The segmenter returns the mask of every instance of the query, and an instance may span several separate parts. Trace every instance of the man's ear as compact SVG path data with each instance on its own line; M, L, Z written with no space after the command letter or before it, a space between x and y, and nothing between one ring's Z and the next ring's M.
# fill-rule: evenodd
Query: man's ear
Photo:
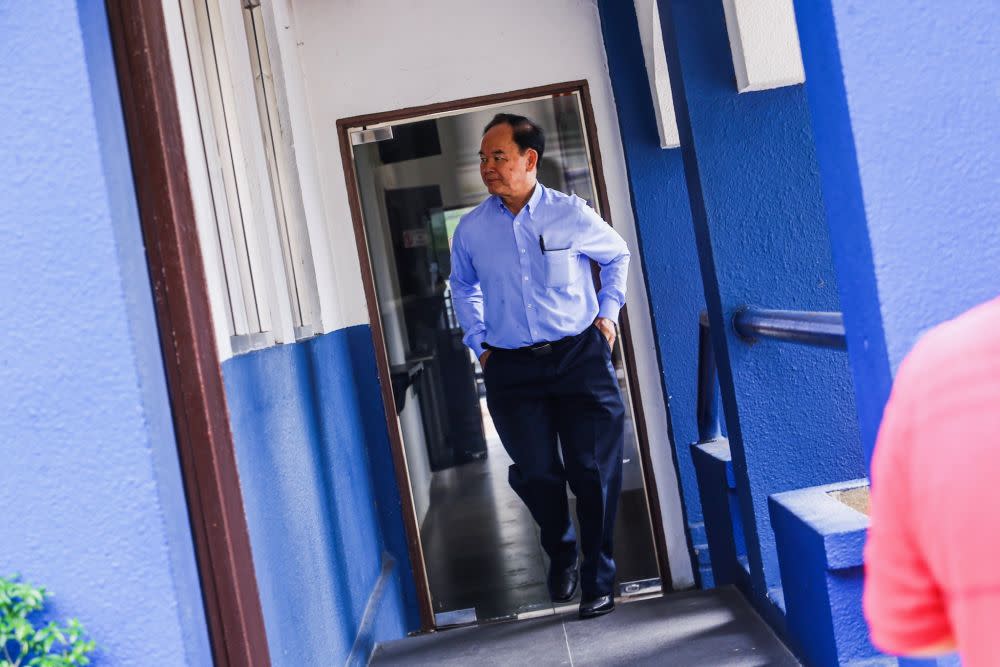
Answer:
M527 153L527 170L530 171L536 169L538 165L538 154L536 150L528 148Z

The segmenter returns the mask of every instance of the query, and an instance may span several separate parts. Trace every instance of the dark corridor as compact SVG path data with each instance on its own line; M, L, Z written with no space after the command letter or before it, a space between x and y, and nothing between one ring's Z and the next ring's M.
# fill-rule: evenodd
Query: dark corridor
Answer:
M421 531L435 611L440 625L531 617L552 612L555 606L549 601L546 585L548 562L539 542L538 530L526 507L507 482L507 468L511 463L494 430L483 400L482 407L487 439L488 456L484 459L434 473L431 488L430 508ZM621 497L615 532L618 573L616 589L632 583L636 597L660 591L653 543L642 488L625 490ZM579 604L579 594L568 606L574 608Z

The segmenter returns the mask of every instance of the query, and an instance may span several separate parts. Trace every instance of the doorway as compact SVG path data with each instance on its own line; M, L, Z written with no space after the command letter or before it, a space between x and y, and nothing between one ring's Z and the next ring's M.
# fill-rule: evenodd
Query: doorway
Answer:
M560 611L549 599L545 581L548 565L531 516L506 481L510 461L489 418L479 361L463 344L448 285L451 240L461 216L489 196L479 177L478 150L483 127L499 111L529 116L547 131L546 155L539 167L539 182L555 189L580 196L608 219L599 154L594 143L586 82L576 83L339 121L342 148L390 434L396 450L401 490L413 511L406 517L418 587L422 587L436 627L537 616ZM669 575L659 510L633 372L627 322L623 319L622 332L612 357L627 410L622 494L615 528L618 596L627 599L659 594Z

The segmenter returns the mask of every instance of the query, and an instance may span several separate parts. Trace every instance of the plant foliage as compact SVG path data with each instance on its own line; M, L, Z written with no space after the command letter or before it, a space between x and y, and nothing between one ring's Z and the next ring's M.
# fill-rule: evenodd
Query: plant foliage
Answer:
M89 665L90 659L86 656L95 649L95 641L84 639L84 630L76 619L70 619L64 627L53 621L37 628L29 617L42 610L50 594L43 588L20 582L17 577L5 578L0 576L0 667L72 667Z

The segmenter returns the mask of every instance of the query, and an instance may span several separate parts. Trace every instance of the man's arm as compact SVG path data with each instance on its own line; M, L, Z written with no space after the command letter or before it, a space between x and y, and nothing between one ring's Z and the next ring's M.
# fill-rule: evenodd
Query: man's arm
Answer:
M580 252L599 264L600 268L601 289L598 293L599 312L597 316L617 324L619 312L625 302L627 273L631 254L623 238L591 208L581 201L581 223L575 243Z
M615 326L618 320L619 312L625 301L627 272L630 258L629 250L622 237L592 209L581 200L579 204L581 211L581 228L577 233L576 245L580 252L597 262L600 267L601 288L598 294L599 311L594 323L604 336L609 345L613 348L617 337Z
M474 353L480 359L484 352L482 345L485 339L485 329L483 305L483 295L478 276L471 258L463 242L461 223L455 233L452 243L450 284L455 312L459 323L465 333L463 341Z

